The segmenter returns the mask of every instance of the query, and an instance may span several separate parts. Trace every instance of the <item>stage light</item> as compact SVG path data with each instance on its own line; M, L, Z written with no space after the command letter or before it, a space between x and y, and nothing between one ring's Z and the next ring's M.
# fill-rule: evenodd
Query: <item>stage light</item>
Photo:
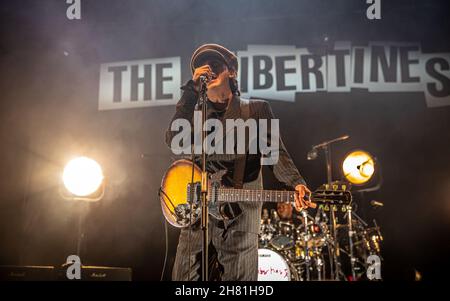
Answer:
M85 157L77 157L68 162L64 169L63 176L62 176L64 185L66 189L76 197L87 197L99 190L103 183L104 179L103 173L101 168L99 164L92 159Z
M348 154L344 160L342 165L343 173L346 179L351 183L357 185L361 185L367 183L371 179L375 172L375 161L373 157L367 152L361 150L357 150L352 152Z

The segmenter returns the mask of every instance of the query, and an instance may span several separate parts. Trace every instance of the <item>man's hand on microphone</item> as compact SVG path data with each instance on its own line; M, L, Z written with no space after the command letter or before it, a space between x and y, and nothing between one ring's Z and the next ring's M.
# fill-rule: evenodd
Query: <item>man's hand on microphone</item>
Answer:
M204 65L195 69L194 72L192 80L194 81L194 86L197 92L201 91L200 90L200 78L202 75L205 76L210 79L212 78L214 74L211 69L209 65Z

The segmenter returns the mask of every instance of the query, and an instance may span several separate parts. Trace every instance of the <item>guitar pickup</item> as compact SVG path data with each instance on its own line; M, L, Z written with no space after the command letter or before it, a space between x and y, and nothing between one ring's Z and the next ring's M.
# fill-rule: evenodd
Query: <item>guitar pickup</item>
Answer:
M201 184L200 182L197 182L193 183L189 183L187 186L187 203L196 204L198 204L200 200L201 188Z

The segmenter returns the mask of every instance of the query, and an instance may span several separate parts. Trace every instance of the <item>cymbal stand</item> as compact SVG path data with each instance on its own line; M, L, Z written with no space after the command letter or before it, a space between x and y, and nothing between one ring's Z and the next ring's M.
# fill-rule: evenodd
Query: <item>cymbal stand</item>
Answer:
M355 264L356 258L354 257L353 246L353 238L354 234L352 222L352 206L348 204L347 209L348 231L349 242L349 246L350 260L351 265L352 279L356 281Z
M304 241L305 249L305 255L306 275L306 281L310 281L310 259L309 251L308 242L311 237L310 236L308 224L308 215L306 211L307 210L302 210L303 222L305 229Z

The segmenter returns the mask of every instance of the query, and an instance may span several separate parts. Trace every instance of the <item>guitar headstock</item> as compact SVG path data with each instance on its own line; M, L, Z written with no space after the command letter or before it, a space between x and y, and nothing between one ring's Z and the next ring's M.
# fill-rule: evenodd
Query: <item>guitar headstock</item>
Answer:
M351 184L346 182L339 181L335 181L330 184L322 184L318 189L322 190L345 191L350 191L351 187Z
M334 182L330 184L324 184L314 191L313 194L314 202L319 203L324 203L332 205L349 205L352 201L352 195L350 191L351 186L347 183L343 182Z

